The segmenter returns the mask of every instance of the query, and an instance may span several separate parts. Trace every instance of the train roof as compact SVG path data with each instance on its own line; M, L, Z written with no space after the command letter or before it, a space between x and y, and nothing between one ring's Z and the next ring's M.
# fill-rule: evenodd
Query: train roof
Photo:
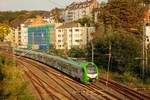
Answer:
M81 62L75 61L71 59L65 59L58 56L56 56L48 54L42 52L32 51L31 49L30 53L36 53L47 56L51 58L57 59L64 62L68 64L74 65L76 67L82 68L83 67ZM18 50L21 51L19 50L24 51L28 52L29 50L26 49L22 49L16 48L18 49L14 49L18 51Z
M64 62L68 64L74 65L74 66L82 68L81 64L77 62L70 59L65 59L58 56L50 55L46 54L49 56L59 60Z

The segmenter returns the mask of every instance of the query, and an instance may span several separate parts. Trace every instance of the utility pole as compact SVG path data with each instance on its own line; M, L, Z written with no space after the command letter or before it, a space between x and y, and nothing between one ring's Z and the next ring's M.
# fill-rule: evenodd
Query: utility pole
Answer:
M92 39L93 37L92 38L90 33L89 33L87 25L85 25L86 30L87 34L88 39L87 37L87 43L90 41L92 52L92 62L94 62L94 47Z
M142 78L144 79L145 70L144 72L145 68L145 22L142 24L144 24L143 27L143 49L142 53L143 51L142 55L143 53L142 64Z
M108 62L107 73L107 77L106 86L108 86L109 75L110 65L112 53L111 50L111 43L109 43L109 52L108 56L109 56Z

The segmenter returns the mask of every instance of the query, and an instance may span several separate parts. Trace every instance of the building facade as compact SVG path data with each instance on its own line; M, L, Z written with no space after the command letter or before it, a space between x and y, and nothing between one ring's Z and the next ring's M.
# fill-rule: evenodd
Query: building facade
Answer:
M12 47L15 46L15 33L14 29L11 29L10 27L10 33L8 33L4 38L5 43L6 42L10 42L12 44L10 44Z
M65 8L64 13L64 18L65 22L74 21L78 20L79 19L85 17L83 16L87 16L92 17L93 15L92 16L93 12L93 8L94 9L98 7L98 2L95 0L89 0L91 1L79 2L74 2Z
M91 38L91 33L95 32L95 28L93 27L82 27L78 24L80 23L73 23L75 24L67 23L66 24L62 24L64 25L58 27L57 29L56 27L56 33L55 31L56 37L56 49L65 49L67 50L73 48L84 48L88 45L86 44L91 41L92 37Z
M145 41L147 45L150 44L150 26L146 26L145 31L146 35L145 33L146 37L146 41Z
M52 24L48 24L46 25L34 26L30 26L28 29L28 48L33 49L42 49L46 50L50 48L51 46L51 34L54 34L54 25Z
M19 43L20 46L18 47L23 48L27 48L28 42L28 28L26 24L22 24L21 23L19 32L20 34L19 33L20 41L20 45Z

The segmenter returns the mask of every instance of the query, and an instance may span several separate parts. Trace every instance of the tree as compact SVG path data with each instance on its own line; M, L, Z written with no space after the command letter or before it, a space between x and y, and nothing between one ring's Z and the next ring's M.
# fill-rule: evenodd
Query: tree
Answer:
M62 14L62 9L56 8L52 9L50 12L50 16L54 18L53 19L57 22L63 22L64 20L62 17L61 12Z
M10 27L8 25L1 23L0 24L0 42L4 40L4 36L8 34L10 31Z
M24 11L14 11L16 12L8 11L0 12L0 23L4 23L12 27L16 27L25 21L30 18L36 18L37 15L48 17L49 17L49 12L47 11L26 11L22 10Z
M15 63L3 56L0 56L0 77L1 75L0 84L0 99L3 100L33 100L33 96L26 90L26 88L28 84L28 82L23 80L22 77L22 71L18 69L18 68Z
M73 48L69 50L68 55L68 56L76 58L84 58L86 55L86 53L84 49L77 48Z
M139 70L137 69L140 69L140 60L137 60L135 59L141 55L141 45L138 45L142 42L141 41L140 37L136 36L132 35L134 34L130 34L126 35L118 32L113 32L115 33L104 34L99 38L94 41L94 48L95 46L94 53L94 61L96 64L104 66L104 68L108 69L107 68L108 61L109 47L110 43L111 45L111 56L112 54L111 61L111 68L109 68L113 71L122 72L120 73L127 71L135 72L136 73L140 73L138 72ZM91 52L90 48L89 50L88 48L89 52L90 52ZM89 55L89 56L90 57L92 55ZM87 53L89 54L91 53Z
M106 33L111 31L112 32L118 31L125 32L140 34L142 33L142 29L144 13L144 8L142 4L141 6L142 1L140 0L110 0L107 4L106 6L101 9L101 13L99 17L100 17L100 21L104 24L105 32Z
M86 26L91 26L92 23L94 23L93 18L92 18L89 16L84 16L84 17L79 19L78 22L83 26L88 25Z
M141 4L144 3L140 0L109 0L107 4L105 6L101 8L101 12L99 18L99 24L102 31L99 31L99 33L97 33L98 37L94 42L95 46L95 58L96 63L105 66L103 67L107 67L108 59L108 48L110 44L112 47L111 51L112 49L111 68L114 72L115 71L123 72L128 71L134 72L139 75L139 71L141 66L141 60L136 60L137 57L142 57L142 38L141 36L143 32L143 23L144 13L145 7Z

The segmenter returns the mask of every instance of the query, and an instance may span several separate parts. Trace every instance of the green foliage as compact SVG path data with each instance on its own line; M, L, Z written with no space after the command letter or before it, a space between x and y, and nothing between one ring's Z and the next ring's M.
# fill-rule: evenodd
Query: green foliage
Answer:
M56 8L55 8L50 11L50 15L54 17L52 18L57 22L61 22L59 23L64 22L64 20L61 15L62 9Z
M86 55L86 50L78 48L73 48L69 50L68 55L69 56L75 58L84 58Z
M6 12L0 12L0 23L4 23L12 27L15 27L19 25L25 21L30 18L34 18L38 15L43 16L49 16L49 12L47 11L18 11L14 12L8 11Z
M50 48L52 49L48 49L50 50L46 53L53 55L64 57L66 56L64 50L54 49Z
M119 71L121 73L127 71L134 71L138 73L139 73L138 70L140 66L140 61L135 59L135 58L140 56L141 55L141 51L142 49L140 43L141 45L141 39L139 37L132 34L124 34L116 32L112 33L104 34L103 35L94 41L95 48L94 51L94 55L95 63L99 64L97 65L103 65L107 70L108 59L108 55L109 51L108 48L110 44L111 46L111 55L112 53L111 62L111 70L114 71ZM88 51L89 53L88 54L91 54L91 49L87 49L90 51ZM90 58L91 55L89 55Z
M142 1L146 4L150 4L150 0L144 0Z
M144 13L144 9L146 9L142 6L141 2L142 4L141 0L110 0L107 4L106 6L101 9L101 13L99 17L101 22L103 22L105 30L105 33L110 32L118 31L120 32L125 31L131 33L141 34L142 33L142 29Z
M85 25L89 27L89 25L90 27L92 23L93 23L95 22L91 19L94 19L89 16L85 16L77 21L83 26L85 26Z
M143 20L144 10L145 10L147 6L143 6L143 0L110 0L108 3L101 8L101 12L99 17L99 21L98 25L99 25L95 40L93 41L94 47L94 62L98 65L102 65L101 69L102 68L103 68L107 71L109 56L108 54L111 53L110 71L110 75L113 79L125 84L129 85L134 86L150 89L149 85L150 83L150 53L150 46L148 46L148 53L147 51L148 57L148 63L145 67L144 73L144 77L142 77L142 69L143 71L142 64L142 46L143 40L142 42L143 26ZM87 50L88 50L89 57L91 57L91 48L90 44ZM111 44L111 52L109 51L109 47Z
M0 56L0 72L2 73L0 73L3 78L1 78L0 83L1 88L0 89L1 92L0 93L1 100L25 100L25 99L27 100L26 98L28 98L28 100L30 100L34 99L33 98L33 96L29 93L27 92L26 88L28 84L28 82L24 81L22 78L22 74L23 74L21 70L19 70L15 64L10 60L9 60L2 56Z
M10 31L10 27L8 25L1 23L0 24L0 42L4 40L4 36L8 34L9 34Z
M100 65L103 65L105 69L107 69L108 63L109 44L110 46L111 44L111 59L110 70L116 72L123 73L127 72L135 74L137 76L143 78L141 77L142 67L142 41L143 27L143 23L144 11L147 7L143 6L143 1L141 0L109 0L108 3L101 8L101 12L99 18L99 29L95 40L94 41L95 48L94 53L94 58L96 63ZM145 68L145 79L147 79L150 75L150 69ZM90 55L91 49L88 49ZM150 57L148 57L148 62L149 62ZM148 56L149 56L150 51L149 53L148 51ZM150 64L150 63L148 63L148 67Z

